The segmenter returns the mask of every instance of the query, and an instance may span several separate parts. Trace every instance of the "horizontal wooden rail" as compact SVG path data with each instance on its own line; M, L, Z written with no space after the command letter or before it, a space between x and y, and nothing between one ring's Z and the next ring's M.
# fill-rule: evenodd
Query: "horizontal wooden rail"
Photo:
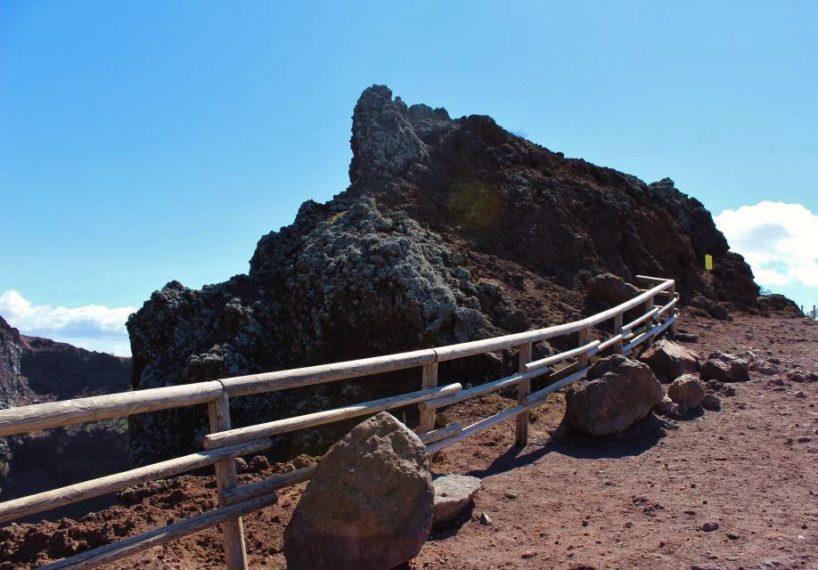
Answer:
M622 353L627 355L640 344L649 339L663 332L677 320L677 316L673 315L661 324L637 336L629 343L622 348Z
M198 383L97 396L10 408L0 411L0 436L6 436L125 416L142 413L207 403L221 396L223 389L220 381L210 381Z
M406 369L434 362L436 357L434 348L381 356L337 363L333 363L303 368L233 377L220 380L230 396L242 396L302 387Z
M514 419L518 415L528 410L531 406L521 405L516 405L474 423L466 427L459 433L449 438L433 443L427 447L427 455L432 455L451 445L487 429L503 421Z
M585 377L590 367L586 367L571 374L537 391L530 394L524 401L525 405L530 406L535 406L541 404L549 394L553 393Z
M7 501L0 504L0 523L103 495L120 491L131 486L169 477L211 465L224 458L232 458L262 451L272 446L272 440L261 440L253 443L221 448L217 450L203 451L118 473Z
M678 293L669 303L662 307L657 314L657 318L662 316L669 311L673 310L677 304L679 300Z
M595 326L613 318L618 314L640 306L657 294L674 286L673 282L669 281L660 284L626 302L604 311L581 320L546 328L493 338L452 345L435 349L439 361L444 361L496 351L514 347L529 342L535 342L578 332Z
M420 439L427 445L452 436L462 431L463 427L459 422L454 422L446 426L420 435Z
M527 371L535 370L540 368L547 367L582 354L587 354L592 357L599 349L601 342L597 339L582 346L535 361L528 363L525 367Z
M204 437L203 442L205 448L209 449L264 438L309 428L351 418L418 403L424 401L448 396L461 390L461 385L456 383L433 388L335 409L278 420L266 423L209 434Z
M626 324L622 327L622 332L626 334L643 323L654 318L658 314L662 307L654 307L654 308L637 318L630 322Z
M54 570L67 568L76 569L96 568L129 556L217 525L227 520L255 511L273 504L278 500L274 493L263 497L253 499L227 507L223 507L132 537L101 547L66 558L42 567L43 570Z
M259 496L263 496L282 488L298 484L309 480L313 475L318 465L312 465L286 473L274 475L262 480L248 484L232 488L223 493L225 504L230 505L239 503Z
M528 372L518 373L493 381L480 384L471 388L465 389L456 394L446 397L432 400L422 403L421 407L427 409L434 410L455 404L465 400L495 392L509 387L516 386L521 382L545 375L549 371L540 369Z

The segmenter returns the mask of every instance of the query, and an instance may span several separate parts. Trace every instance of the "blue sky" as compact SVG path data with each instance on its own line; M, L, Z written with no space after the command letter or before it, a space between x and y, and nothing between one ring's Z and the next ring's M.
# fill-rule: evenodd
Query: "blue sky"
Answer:
M107 335L124 308L137 306L171 278L196 287L245 271L258 237L291 221L302 200L326 200L347 186L351 110L362 88L385 82L406 101L446 107L452 115L490 114L503 126L549 148L653 180L667 176L717 214L731 209L730 231L748 250L764 275L768 266L770 286L811 305L818 285L808 266L784 271L790 246L767 221L767 209L739 210L766 201L802 206L807 211L797 243L815 238L808 229L818 207L815 168L818 151L817 2L572 2L433 2L371 3L19 1L7 0L0 7L0 296L0 315L15 311L18 327L108 350L124 351L120 326L116 349ZM85 324L69 335L48 321L56 314L74 315ZM793 265L817 263L805 245ZM790 220L788 211L778 209L776 225Z

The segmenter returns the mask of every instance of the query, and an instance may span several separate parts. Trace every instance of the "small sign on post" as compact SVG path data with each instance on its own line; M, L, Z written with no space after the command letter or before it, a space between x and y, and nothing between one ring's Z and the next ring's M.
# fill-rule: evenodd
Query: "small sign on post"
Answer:
M706 271L712 271L713 269L713 259L712 255L706 253L705 258L705 267Z

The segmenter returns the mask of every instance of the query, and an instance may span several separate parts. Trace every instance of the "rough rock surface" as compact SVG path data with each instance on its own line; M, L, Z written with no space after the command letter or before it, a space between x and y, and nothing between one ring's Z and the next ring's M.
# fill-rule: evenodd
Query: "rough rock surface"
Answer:
M352 118L350 187L326 204L305 201L291 225L261 237L247 273L196 291L174 281L155 293L129 322L133 359L133 387L141 389L348 359L476 339L577 318L584 288L592 276L607 272L630 281L639 273L675 277L683 302L699 303L707 313L726 317L727 305L755 306L758 291L748 265L732 252L703 205L677 190L669 179L648 185L632 176L555 153L505 131L489 117L474 115L452 120L444 109L405 104L382 85L364 90ZM409 374L275 395L237 399L232 410L236 426L417 389L416 377ZM154 461L195 449L208 424L200 408L133 417L130 424L132 451L138 462ZM513 369L512 354L489 373L486 359L454 364L440 372L445 376L468 364L470 380L477 381ZM338 438L317 429L309 441L281 440L282 453L299 453L311 442L320 447ZM718 261L710 279L706 279L702 261L708 252Z
M424 445L414 433L388 413L383 412L358 425L322 458L314 475L302 496L284 533L284 552L290 570L350 569L373 570L389 569L406 562L418 554L431 529L434 503L434 489Z
M728 353L715 352L710 355L701 368L701 377L703 381L714 380L721 382L744 382L750 380L748 362L744 359L735 356Z
M672 401L679 405L680 411L684 412L701 406L706 394L705 384L697 377L691 374L685 374L674 380L668 387L667 392Z
M643 353L640 359L648 365L661 382L671 382L685 374L696 373L699 369L700 356L695 351L666 339L661 339Z
M566 407L565 418L571 427L578 431L594 436L613 434L622 432L636 421L646 416L654 406L662 401L664 393L661 385L647 365L620 355L612 355L596 362L589 371L586 379L573 385L566 394Z
M790 316L795 318L805 316L800 307L793 301L781 294L771 294L758 297L757 302L760 309L765 312L769 313L773 313L777 316Z
M450 522L458 517L473 501L481 486L481 480L477 477L455 474L441 475L434 479L434 488L435 492L433 525Z
M589 280L586 289L587 312L591 313L624 303L639 294L639 289L634 285L627 282L619 276L609 273L605 273L596 276Z

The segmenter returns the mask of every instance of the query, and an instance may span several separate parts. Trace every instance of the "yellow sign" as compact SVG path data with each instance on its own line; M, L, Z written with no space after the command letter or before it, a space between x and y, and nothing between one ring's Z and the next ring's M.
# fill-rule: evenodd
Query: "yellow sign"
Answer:
M713 259L712 255L706 253L705 258L705 268L708 272L713 270Z

